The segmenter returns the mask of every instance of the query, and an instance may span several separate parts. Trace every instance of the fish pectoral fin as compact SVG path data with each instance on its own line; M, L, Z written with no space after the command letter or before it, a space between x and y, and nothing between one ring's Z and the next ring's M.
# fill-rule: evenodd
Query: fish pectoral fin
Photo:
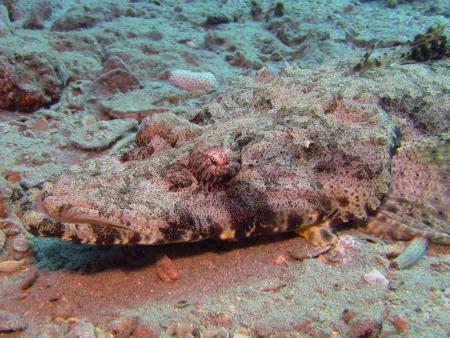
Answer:
M450 189L450 133L446 132L438 136L429 137L418 141L407 142L400 147L393 159L392 170L392 181L391 190L385 198L382 205L374 216L369 218L366 231L372 234L399 240L408 240L414 237L423 237L437 244L450 245L450 199L449 195Z
M317 246L323 247L330 246L334 246L337 242L338 238L331 227L329 222L325 220L325 222L305 228L296 230L296 233L300 236L304 238L311 243Z
M449 223L436 217L429 215L428 220L418 217L412 217L407 213L398 208L394 208L396 201L391 199L382 206L375 216L371 217L368 222L365 231L371 234L397 240L410 240L415 237L422 237L427 239L436 244L450 245ZM446 226L448 230L443 230ZM404 207L405 202L401 203Z

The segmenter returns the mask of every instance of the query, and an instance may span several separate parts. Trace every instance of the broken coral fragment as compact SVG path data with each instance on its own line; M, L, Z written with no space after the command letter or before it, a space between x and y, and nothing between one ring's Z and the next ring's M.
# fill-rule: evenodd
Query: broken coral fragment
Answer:
M199 90L216 87L217 81L215 75L210 72L194 72L186 70L173 70L170 74L168 79L170 83L180 88L188 90Z

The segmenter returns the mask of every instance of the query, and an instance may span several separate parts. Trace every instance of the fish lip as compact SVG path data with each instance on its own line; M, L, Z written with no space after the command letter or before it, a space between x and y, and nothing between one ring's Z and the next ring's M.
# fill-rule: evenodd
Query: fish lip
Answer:
M22 221L27 231L36 236L49 237L54 237L82 244L107 245L137 245L153 245L165 243L165 238L163 232L168 223L163 217L151 219L138 217L141 215L130 213L126 215L126 211L108 214L108 210L103 214L94 208L82 208L76 204L71 205L65 204L62 196L52 194L51 186L46 189L38 187L28 194L22 203L23 208ZM130 226L134 217L137 227ZM51 204L58 200L61 204ZM123 212L124 218L119 217Z
M120 228L127 229L126 227L112 222L104 221L91 220L86 216L90 212L95 212L95 209L88 209L86 214L75 215L77 214L66 215L67 210L70 209L68 204L62 204L58 211L58 213L53 211L46 206L45 200L49 198L58 198L54 196L44 187L43 183L32 188L24 197L20 204L21 218L28 220L30 215L32 215L32 219L37 218L41 218L42 222L46 222L55 224L60 223L85 223ZM33 226L37 222L28 222L29 224L25 223L26 227ZM53 182L49 181L45 184L53 184ZM71 205L69 206L78 207L75 205Z

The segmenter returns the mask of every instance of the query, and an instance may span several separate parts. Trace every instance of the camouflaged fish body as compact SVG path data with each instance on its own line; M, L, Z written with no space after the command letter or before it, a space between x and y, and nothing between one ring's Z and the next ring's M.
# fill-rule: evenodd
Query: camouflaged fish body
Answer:
M208 106L213 121L200 126L168 113L146 121L141 128L137 146L126 156L109 156L88 161L33 189L22 202L23 220L30 232L36 235L57 237L76 242L98 244L155 244L198 241L215 237L225 240L234 240L258 235L291 231L299 232L319 226L318 234L326 242L332 241L325 229L345 223L368 224L378 234L390 234L379 228L395 229L396 225L388 220L368 218L378 211L406 214L401 208L382 209L391 194L395 195L394 204L401 200L396 191L401 188L401 173L390 170L393 163L412 170L413 157L400 152L394 155L396 136L394 122L379 106L354 99L340 99L308 112L298 108L302 102L300 88L280 77L260 92L244 87L239 99L232 95L221 97ZM431 196L440 200L423 207L423 212L440 222L437 230L428 225L428 232L421 232L420 220L416 221L414 234L431 238L437 242L450 243L448 216L441 210L448 210L448 176L440 192ZM439 177L448 173L448 154L439 154L438 167L427 167ZM437 141L430 141L428 150L448 145L448 138L442 137ZM400 238L405 231L404 222L396 220L402 230L389 233ZM429 197L417 194L415 204ZM409 180L407 189L413 189L414 180ZM398 175L393 186L393 175ZM289 95L281 95L284 89Z

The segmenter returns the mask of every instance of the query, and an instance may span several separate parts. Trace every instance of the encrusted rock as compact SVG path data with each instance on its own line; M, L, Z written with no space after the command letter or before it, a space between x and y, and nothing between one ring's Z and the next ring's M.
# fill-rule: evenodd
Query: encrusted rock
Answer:
M28 323L27 322L24 318L19 315L4 310L0 310L0 332L12 332L21 331L27 328L28 327Z
M106 149L110 146L127 132L137 126L137 121L134 119L118 119L114 120L100 121L96 123L87 125L83 127L72 135L70 139L73 145L78 148L84 150L99 150Z
M32 112L40 108L47 107L56 102L60 98L61 92L66 82L66 75L64 67L60 62L50 47L38 42L34 44L30 41L15 40L11 41L7 40L0 43L0 56L0 108L13 111L18 110L24 112ZM29 48L21 48L26 44ZM4 47L9 50L3 52ZM37 46L33 49L29 46Z

